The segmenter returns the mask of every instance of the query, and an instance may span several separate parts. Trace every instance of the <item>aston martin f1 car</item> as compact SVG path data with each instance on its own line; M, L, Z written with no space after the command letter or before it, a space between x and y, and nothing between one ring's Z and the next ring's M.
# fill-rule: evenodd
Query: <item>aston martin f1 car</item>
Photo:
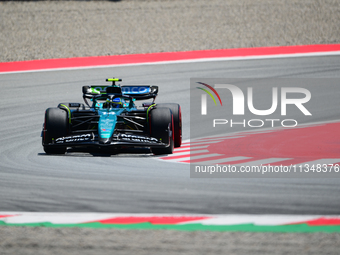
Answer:
M115 84L122 79L113 78L105 80L112 83L112 85L106 86L98 85L82 87L84 103L60 103L56 108L48 108L45 113L45 119L42 132L42 143L44 150L47 154L64 154L68 148L87 150L97 149L114 150L118 150L124 148L150 148L152 153L156 155L163 154L172 154L174 147L180 147L182 140L182 132L181 109L180 104L170 103L155 104L155 100L158 93L158 86L144 85L128 85L122 86ZM138 100L150 100L143 103L138 107L135 105Z

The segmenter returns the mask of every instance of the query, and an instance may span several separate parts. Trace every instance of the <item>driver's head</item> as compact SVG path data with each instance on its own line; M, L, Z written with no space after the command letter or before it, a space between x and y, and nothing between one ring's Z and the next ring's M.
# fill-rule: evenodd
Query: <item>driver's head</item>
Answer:
M115 108L122 108L124 103L124 99L118 98L116 98L112 100L112 107Z

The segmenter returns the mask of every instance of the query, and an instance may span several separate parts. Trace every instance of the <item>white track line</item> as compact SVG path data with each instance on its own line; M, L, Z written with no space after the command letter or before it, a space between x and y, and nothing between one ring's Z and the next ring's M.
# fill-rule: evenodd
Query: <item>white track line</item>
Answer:
M178 153L176 152L188 150L193 150L207 148L209 145L206 146L199 146L195 147L181 148L175 149L175 151L173 155L175 155Z
M249 224L271 226L281 225L285 225L289 224L309 221L317 219L319 217L312 215L223 215L225 216L220 216L209 219L191 221L187 223L182 224L191 224L214 225L228 225Z
M218 143L224 140L218 140L216 141L212 141L200 142L196 142L194 141L190 143L190 146L200 145L207 144L211 144Z
M214 164L230 162L234 161L238 161L247 159L251 159L251 157L238 156L238 157L223 158L211 160L199 162L195 162L195 164L199 164L198 163L206 165L207 164Z
M126 218L133 217L206 217L206 219L185 221L178 224L192 224L215 225L226 225L249 224L268 226L284 225L298 223L320 219L320 218L327 219L340 219L340 215L269 215L233 214L175 214L142 214L134 213L130 214L122 213L71 213L37 212L0 212L0 215L12 215L12 216L0 218L0 220L8 224L19 224L40 223L49 222L53 224L77 224L102 221L108 219L126 217Z
M264 159L252 161L247 162L234 165L235 166L258 166L262 164L267 164L274 163L287 160L291 160L293 158L266 158L268 159Z
M314 165L314 166L318 164L329 164L340 163L340 158L336 159L333 159L328 158L324 159L320 159L313 161L312 161L301 163L298 164L301 165L308 164L310 166Z
M192 141L192 143L199 142L205 142L222 141L230 139L239 138L245 137L243 136L230 136L232 137L227 137L211 138L201 138L197 139L194 141Z
M182 152L174 154L170 154L168 157L184 156L192 154L204 153L208 153L210 151L206 150L193 150L195 151L190 151Z
M175 159L169 160L167 161L177 162L181 162L185 161L198 159L209 158L219 156L224 156L220 154L212 153L214 154L207 154L198 156L186 157Z

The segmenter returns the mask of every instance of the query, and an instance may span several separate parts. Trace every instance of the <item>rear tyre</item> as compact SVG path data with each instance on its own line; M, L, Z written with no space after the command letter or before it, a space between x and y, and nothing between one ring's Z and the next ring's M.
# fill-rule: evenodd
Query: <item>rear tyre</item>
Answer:
M151 111L150 118L150 135L155 138L156 138L166 144L169 144L169 146L164 148L151 148L152 153L156 155L167 154L171 154L173 153L174 145L173 134L174 136L173 127L173 116L170 109L168 108L156 108Z
M157 104L156 107L164 107L168 108L172 111L174 122L174 147L176 148L181 146L182 140L182 125L181 108L179 104L173 103L163 103L161 104Z
M66 151L66 147L55 147L52 145L48 145L51 144L56 138L67 136L68 125L68 121L67 112L64 110L57 108L48 108L45 113L44 131L43 136L43 143L44 151L48 154L64 154Z

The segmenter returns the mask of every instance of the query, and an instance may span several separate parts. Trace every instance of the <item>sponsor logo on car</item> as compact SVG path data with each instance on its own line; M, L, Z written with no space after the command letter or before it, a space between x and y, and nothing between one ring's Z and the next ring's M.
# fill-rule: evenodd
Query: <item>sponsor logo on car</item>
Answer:
M80 134L82 135L77 135L65 137L61 137L56 139L55 142L57 144L68 143L75 142L79 142L90 141L92 137L92 135L90 134Z
M120 140L131 141L137 142L152 143L157 143L158 141L158 139L151 137L140 136L136 135L124 134L120 134L115 137Z
M124 86L120 87L122 88L122 93L125 94L146 94L150 92L150 87L148 86Z

